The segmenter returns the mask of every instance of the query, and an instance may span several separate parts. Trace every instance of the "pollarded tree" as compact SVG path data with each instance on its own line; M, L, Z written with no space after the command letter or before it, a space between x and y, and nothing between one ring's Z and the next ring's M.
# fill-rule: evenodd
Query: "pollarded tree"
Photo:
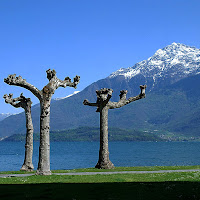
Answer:
M26 136L25 153L25 157L24 162L20 170L25 171L32 171L34 168L32 163L33 147L33 127L31 113L31 105L32 103L30 98L26 98L25 95L24 97L22 92L20 96L21 97L13 98L13 94L9 94L8 96L6 93L3 97L5 100L5 102L10 104L16 108L22 108L25 110L26 122Z
M82 103L85 105L92 106L96 106L97 108L96 112L100 112L100 142L99 159L97 164L94 168L109 169L114 168L114 166L112 162L111 162L109 158L108 141L108 110L111 109L119 108L134 101L141 99L145 97L145 93L146 85L140 85L141 93L137 96L126 99L127 90L124 90L120 91L120 100L117 102L111 102L109 101L112 96L112 94L113 90L111 89L104 88L100 90L96 90L97 98L97 99L96 103L90 103L87 99Z
M46 71L49 82L42 90L37 89L37 88L29 83L24 79L23 80L21 76L16 77L16 75L9 75L8 78L4 79L4 82L10 85L13 85L22 87L27 89L30 91L39 99L40 103L40 140L39 155L39 159L38 168L36 174L41 175L49 175L51 174L50 167L50 140L49 136L50 122L50 104L52 96L57 88L62 87L67 87L67 86L76 88L76 87L79 82L80 78L81 77L77 76L74 78L74 82L71 82L71 79L67 76L63 81L57 78L55 70L50 70L50 69Z

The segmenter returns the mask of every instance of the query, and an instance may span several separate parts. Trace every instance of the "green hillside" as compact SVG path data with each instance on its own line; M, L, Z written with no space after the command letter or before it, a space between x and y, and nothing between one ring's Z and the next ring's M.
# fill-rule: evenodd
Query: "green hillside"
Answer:
M177 139L177 137L193 137L197 138L200 137L200 75L196 75L181 80L175 83L155 90L149 91L147 86L146 98L129 104L119 109L109 110L108 121L109 127L113 127L125 130L139 130L143 132L145 131L150 133L155 131L160 134L164 134ZM96 102L96 95L95 90L100 88L103 86L114 89L113 95L115 94L111 99L111 101L117 101L120 89L124 89L125 85L119 85L122 80L111 82L111 79L104 79L90 85L81 92L69 98L57 101L52 101L51 106L51 119L50 123L51 131L55 130L59 132L63 130L74 129L85 126L92 127L99 127L99 113L95 112L97 108L82 105L83 100L87 98L90 102ZM26 133L24 112L7 118L0 122L0 137L9 136L13 134L24 134ZM32 115L34 127L34 132L39 133L39 114L40 112L38 104L32 108ZM129 96L131 96L139 93L139 88L135 88L134 84L135 93L128 91ZM123 140L124 135L120 138Z
M99 141L99 128L91 127L79 127L81 128L67 130L59 131L51 131L50 134L50 140L53 141ZM151 133L146 133L141 131L133 130L127 130L116 128L109 128L109 141L163 141L165 140L161 138L155 134ZM3 140L6 141L25 141L25 135L23 134L15 134L11 136ZM34 139L35 141L39 141L39 134L37 133L35 134L34 135Z

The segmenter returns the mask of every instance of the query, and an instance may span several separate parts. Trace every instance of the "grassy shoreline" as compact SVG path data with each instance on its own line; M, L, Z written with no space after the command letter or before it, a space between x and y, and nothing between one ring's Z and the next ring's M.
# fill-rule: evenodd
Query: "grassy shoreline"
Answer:
M0 199L41 199L59 199L80 200L85 199L90 200L102 200L113 199L120 200L127 199L125 200L138 199L167 199L200 199L200 172L177 172L167 173L145 174L123 174L101 175L67 175L69 176L64 175L38 176L35 175L27 177L16 177L0 178ZM63 170L52 170L53 173L87 172L104 171L148 171L169 170L200 169L200 166L155 166L153 167L117 167L111 170L100 170L93 168L85 169ZM24 173L28 172L13 172L0 172L0 174Z
M192 166L146 166L128 167L116 167L113 169L105 169L87 168L74 169L68 170L51 170L53 174L54 173L64 173L81 172L107 172L124 171L150 171L167 170L179 170L196 169L200 169L200 165L196 165ZM35 173L36 171L31 172L19 171L0 171L0 174L22 174Z

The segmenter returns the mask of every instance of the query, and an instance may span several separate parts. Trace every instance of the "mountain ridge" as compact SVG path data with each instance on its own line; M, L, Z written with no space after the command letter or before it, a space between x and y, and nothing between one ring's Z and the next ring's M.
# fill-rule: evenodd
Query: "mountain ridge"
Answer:
M56 101L52 101L51 106L51 120L50 124L51 130L62 130L76 128L80 126L91 126L89 127L99 126L99 115L95 112L95 108L84 106L82 103L85 98L92 102L96 102L96 90L106 87L114 90L111 101L119 101L120 90L128 90L127 97L138 95L140 91L139 85L147 84L146 98L132 103L119 109L109 110L109 126L114 127L131 129L135 128L139 130L152 130L157 129L160 131L167 131L176 134L182 132L188 136L190 131L193 134L197 134L200 129L198 116L194 116L193 113L200 114L199 106L200 93L195 94L195 88L191 86L200 84L200 76L199 72L200 68L200 50L196 48L180 44L174 43L162 49L168 53L167 56L174 56L170 61L176 58L180 59L181 63L170 63L168 57L163 58L164 54L159 50L151 57L145 61L146 65L144 65L144 60L134 65L135 69L139 68L144 72L136 74L130 78L126 78L118 69L115 73L121 73L115 76L110 77L114 72L109 76L104 79L99 80L93 83L77 94L67 98ZM15 116L11 116L0 122L0 137L7 136L17 133L25 133L25 121L24 112ZM35 105L32 109L33 121L35 132L39 132L39 106ZM152 60L161 60L169 68L166 71L162 69L159 62L152 64ZM191 123L191 120L196 121L190 129L184 126L188 123ZM191 65L184 66L184 63L190 63ZM188 58L183 62L184 56ZM162 76L158 75L162 72Z
M9 113L0 113L0 121L1 121L6 118L12 115L16 115L15 114Z
M194 75L200 73L200 49L182 44L178 43L173 43L167 46L162 49L157 50L153 56L136 64L132 67L126 68L128 69L122 68L120 69L110 75L109 78L113 78L117 76L123 76L127 79L131 79L138 75L142 75L150 84L146 83L150 89L150 90L154 89L159 82L165 80L169 81L171 84L189 76Z

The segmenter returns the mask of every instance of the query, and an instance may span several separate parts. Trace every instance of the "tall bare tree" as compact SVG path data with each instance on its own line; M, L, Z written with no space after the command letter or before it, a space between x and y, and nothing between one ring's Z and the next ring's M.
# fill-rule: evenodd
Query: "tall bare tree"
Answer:
M85 105L92 106L96 106L97 108L96 112L100 112L100 142L99 159L97 164L94 168L109 169L114 168L114 166L112 162L111 162L109 158L108 141L108 110L111 109L119 108L132 102L141 99L145 97L145 93L146 85L140 85L141 93L137 96L126 99L127 90L124 90L120 91L120 100L117 102L111 102L109 101L112 96L113 91L112 89L104 88L100 90L96 90L97 98L97 99L96 103L90 103L87 99L82 103Z
M25 153L25 157L24 162L20 170L25 171L31 171L35 168L34 167L32 163L33 147L33 127L31 113L31 105L32 103L30 98L26 98L25 95L24 97L22 92L20 96L21 97L13 98L13 94L8 94L10 95L5 94L3 97L5 100L5 102L10 104L16 108L22 108L25 110L26 124L26 136Z
M57 78L56 73L56 71L50 69L46 71L49 82L42 90L37 89L37 88L29 83L24 79L23 80L21 76L16 77L16 74L12 75L9 75L8 78L4 79L4 82L10 85L13 85L22 87L27 89L30 91L39 99L40 103L40 139L39 156L39 160L37 172L36 174L41 175L49 175L51 174L50 167L50 140L49 136L50 122L50 104L52 96L57 88L62 87L67 87L67 86L76 88L77 84L79 83L80 77L78 76L75 77L73 83L69 77L66 77L63 81Z

